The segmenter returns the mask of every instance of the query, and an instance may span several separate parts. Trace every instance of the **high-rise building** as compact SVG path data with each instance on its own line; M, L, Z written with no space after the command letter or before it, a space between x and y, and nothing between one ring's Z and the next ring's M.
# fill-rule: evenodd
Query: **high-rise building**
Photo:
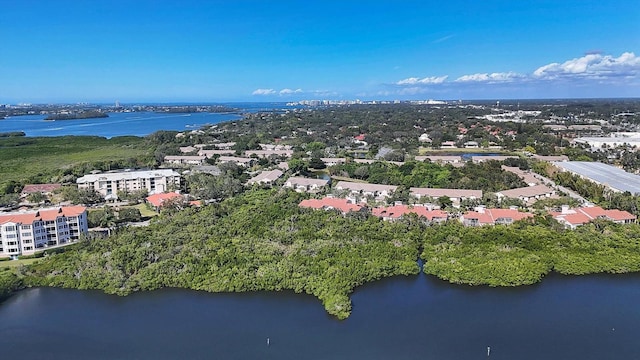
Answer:
M47 247L67 244L79 240L80 235L88 232L87 212L85 207L79 206L42 209L36 211L4 213L0 214L0 257L16 257L24 254L28 255Z

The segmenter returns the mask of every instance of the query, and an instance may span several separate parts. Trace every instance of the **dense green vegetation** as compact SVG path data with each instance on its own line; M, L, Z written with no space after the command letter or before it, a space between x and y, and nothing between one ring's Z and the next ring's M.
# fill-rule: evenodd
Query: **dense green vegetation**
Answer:
M82 119L101 118L105 118L110 116L106 113L98 111L82 111L77 113L53 114L48 115L44 120L73 120Z
M599 222L583 226L574 231L562 229L550 219L538 218L536 224L521 223L510 226L500 226L476 228L465 227L457 224L427 228L424 234L424 250L421 257L426 260L424 272L455 283L476 285L485 284L493 286L512 286L536 283L552 270L560 273L577 275L602 272L617 273L640 271L640 225L621 225L605 222Z
M75 181L75 177L84 175L92 170L105 170L129 167L149 166L156 163L151 156L150 145L143 138L135 137L117 137L110 139L92 136L64 136L62 137L18 137L0 138L0 194L19 192L22 185L29 183L41 183Z
M328 312L340 318L346 318L352 309L348 294L359 284L389 276L416 274L419 270L416 262L421 233L418 226L408 226L403 223L390 224L373 217L361 221L332 212L300 210L297 205L302 196L294 192L261 190L249 192L216 205L161 215L150 227L124 229L108 239L96 239L75 245L72 251L52 255L27 269L25 281L29 286L47 285L87 289L101 289L106 292L125 295L133 291L156 289L162 287L180 287L219 292L224 291L291 290L312 294L321 300Z
M6 270L0 270L0 303L12 294L11 293L21 288L22 286L22 281L14 272ZM0 265L2 265L1 261Z
M329 169L331 175L355 178L377 184L401 185L407 188L412 187L454 188L465 189L478 189L491 192L527 186L517 175L501 170L501 163L496 161L488 161L477 164L468 162L462 167L454 167L450 165L440 165L436 163L409 161L399 166L391 163L377 162L370 164L364 164L353 162L334 166Z

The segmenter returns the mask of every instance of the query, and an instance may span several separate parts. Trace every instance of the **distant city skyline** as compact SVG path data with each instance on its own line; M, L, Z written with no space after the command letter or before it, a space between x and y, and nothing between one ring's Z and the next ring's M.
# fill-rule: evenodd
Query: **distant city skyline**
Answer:
M0 26L3 39L0 61L0 103L34 103L235 102L297 101L315 99L347 100L492 99L640 97L640 4L635 0L596 1L592 0L514 2L505 0L469 1L301 1L180 1L30 0L18 1L0 0L3 17Z

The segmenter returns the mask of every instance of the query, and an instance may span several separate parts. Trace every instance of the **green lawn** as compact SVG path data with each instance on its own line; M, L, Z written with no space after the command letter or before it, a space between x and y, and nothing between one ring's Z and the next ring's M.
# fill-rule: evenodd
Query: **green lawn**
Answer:
M139 204L131 207L139 209L142 216L143 217L153 217L158 215L158 213L150 209L143 203L144 204Z
M4 261L0 261L0 269L7 268L5 267L13 268L17 267L21 265L29 265L41 259L37 258L31 258L33 259L12 260Z

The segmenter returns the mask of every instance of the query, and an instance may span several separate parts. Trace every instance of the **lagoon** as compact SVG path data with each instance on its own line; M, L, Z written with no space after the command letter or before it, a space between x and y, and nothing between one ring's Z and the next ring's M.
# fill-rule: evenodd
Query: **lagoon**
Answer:
M353 314L346 320L340 321L327 315L320 303L312 296L287 292L269 293L216 294L176 289L167 289L119 297L92 291L40 288L21 291L0 305L0 347L4 358L39 359L121 359L368 359L487 359L487 346L491 347L490 359L640 359L640 305L640 274L611 276L602 275L575 277L552 275L533 286L513 288L495 288L452 285L429 276L394 277L363 286L353 294Z

